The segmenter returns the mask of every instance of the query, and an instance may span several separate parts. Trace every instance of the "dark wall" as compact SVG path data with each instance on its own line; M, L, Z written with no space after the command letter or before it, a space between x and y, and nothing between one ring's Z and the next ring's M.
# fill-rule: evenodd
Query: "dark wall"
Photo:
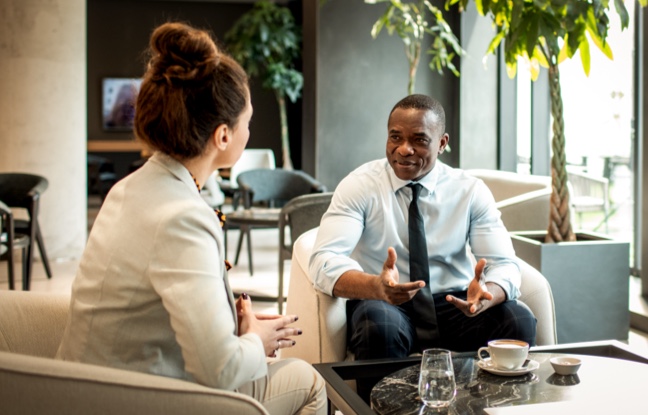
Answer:
M103 132L101 118L101 86L103 77L141 77L144 73L146 61L145 53L152 30L158 25L167 21L179 20L213 32L217 39L223 39L224 34L238 17L253 6L249 3L173 1L101 0L87 0L87 32L88 136L88 140L133 140L133 132ZM271 148L275 153L277 165L281 166L281 151L279 112L274 93L262 88L259 80L251 79L251 90L254 115L251 123L249 148ZM293 162L296 168L300 168L301 106L299 102L289 105L289 132L293 140ZM301 18L301 2L291 2L290 6L299 22ZM121 157L116 152L112 157Z
M319 11L319 25L317 47L316 147L315 154L317 177L332 190L351 171L365 162L385 156L388 114L395 103L407 95L408 65L402 40L397 35L389 36L384 30L375 41L370 34L372 26L385 9L385 4L372 5L360 0L329 0ZM448 132L454 139L458 139L458 79L451 74L442 76L428 69L429 58L423 54L417 74L415 92L427 94L436 98L446 107Z

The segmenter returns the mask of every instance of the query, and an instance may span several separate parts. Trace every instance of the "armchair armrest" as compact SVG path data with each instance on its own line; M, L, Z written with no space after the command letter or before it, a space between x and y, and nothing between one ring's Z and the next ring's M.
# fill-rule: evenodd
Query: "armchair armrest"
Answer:
M336 362L345 360L346 354L346 299L332 297L315 289L308 272L310 256L317 233L318 228L314 228L301 235L294 243L287 306L287 314L296 314L299 318L299 325L303 330L303 334L298 338L295 347L281 350L281 357L295 357L300 358L310 363Z
M518 257L518 262L521 272L521 285L520 289L521 293L519 300L525 303L533 312L537 320L536 335L536 345L553 345L557 343L556 319L555 312L555 306L551 288L545 277L537 270Z
M516 196L497 202L496 206L499 210L501 214L501 218L508 231L544 230L548 228L549 215L551 192L551 188L545 188Z
M37 414L48 413L81 414L95 413L116 414L170 414L187 413L196 415L218 413L268 415L262 405L249 396L235 392L211 388L182 380L142 373L86 364L4 352L0 352L0 397L3 403L3 414Z

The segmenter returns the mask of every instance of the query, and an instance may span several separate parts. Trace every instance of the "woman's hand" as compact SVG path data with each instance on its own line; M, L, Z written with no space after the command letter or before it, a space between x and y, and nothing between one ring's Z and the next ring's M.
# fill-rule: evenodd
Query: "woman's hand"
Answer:
M249 333L255 333L261 338L264 348L266 356L275 357L278 349L295 346L296 342L290 338L302 334L302 329L287 326L297 321L298 317L294 315L276 315L254 314L252 310L251 300L247 294L243 293L236 301L237 316L239 323L239 336Z

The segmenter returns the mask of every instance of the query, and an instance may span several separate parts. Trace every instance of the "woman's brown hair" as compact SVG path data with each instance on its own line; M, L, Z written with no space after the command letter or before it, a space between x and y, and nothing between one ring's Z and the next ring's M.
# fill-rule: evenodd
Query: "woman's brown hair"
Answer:
M195 157L202 153L208 140L218 125L225 124L231 128L235 126L249 99L248 78L245 72L235 60L218 48L210 35L205 31L193 28L183 23L166 23L155 29L150 40L151 57L137 98L135 120L135 132L137 137L150 147L181 159Z

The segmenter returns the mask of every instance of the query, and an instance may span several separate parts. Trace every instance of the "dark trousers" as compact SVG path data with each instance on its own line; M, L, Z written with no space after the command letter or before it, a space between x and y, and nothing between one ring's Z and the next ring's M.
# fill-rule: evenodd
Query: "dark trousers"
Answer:
M481 313L474 317L467 317L456 307L445 300L447 294L466 300L466 291L452 293L442 293L434 295L439 333L439 339L430 343L422 344L417 337L416 330L411 321L411 313L415 312L408 305L394 306L380 300L351 300L347 302L348 347L358 360L382 358L392 358L405 357L413 353L417 353L427 348L438 347L458 352L465 351L475 351L493 339L519 339L535 346L536 320L530 309L523 303L516 300L504 302ZM358 393L368 400L368 393L377 380L362 382L358 380Z

